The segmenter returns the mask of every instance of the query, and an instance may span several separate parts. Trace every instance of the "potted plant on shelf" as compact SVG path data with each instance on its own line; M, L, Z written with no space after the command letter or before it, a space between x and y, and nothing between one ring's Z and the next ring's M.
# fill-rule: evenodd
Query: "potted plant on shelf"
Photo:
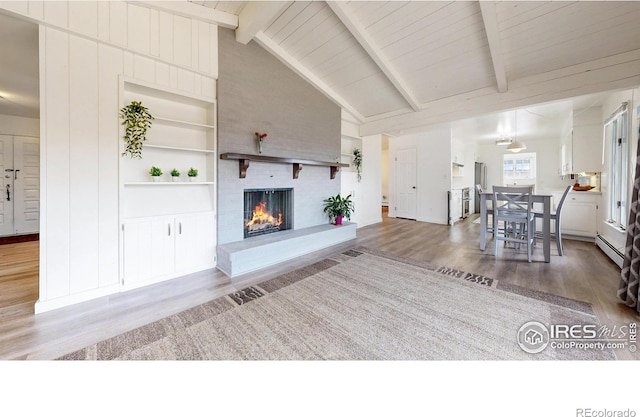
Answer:
M328 214L331 222L336 225L341 225L343 218L350 220L351 214L355 211L353 201L350 199L351 195L344 197L338 194L324 200L324 212Z
M196 178L198 174L198 170L192 167L191 167L188 172L187 174L189 178L189 181L194 182L195 182Z
M353 157L354 155L353 161L357 171L357 177L359 183L361 180L361 175L362 157L362 153L360 149L354 147L353 152Z
M173 182L177 182L179 181L180 173L177 169L174 168L170 173L170 174L172 178Z
M163 174L162 170L160 168L153 166L150 169L149 173L151 176L154 182L156 182L160 181L161 178L160 178Z
M142 159L141 155L143 143L146 139L147 130L151 127L154 117L150 114L147 108L143 106L141 102L133 100L130 104L120 109L120 117L124 119L122 123L125 127L125 134L123 138L126 143L125 149L121 156L129 154L131 158Z

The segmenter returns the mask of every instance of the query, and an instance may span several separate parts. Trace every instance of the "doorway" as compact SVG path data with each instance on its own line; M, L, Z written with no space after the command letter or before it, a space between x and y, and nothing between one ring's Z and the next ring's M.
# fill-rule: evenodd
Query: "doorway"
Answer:
M0 309L5 317L19 318L33 316L34 305L39 296L39 262L40 184L40 107L39 28L37 24L0 12L0 100L0 291L4 296L0 305Z

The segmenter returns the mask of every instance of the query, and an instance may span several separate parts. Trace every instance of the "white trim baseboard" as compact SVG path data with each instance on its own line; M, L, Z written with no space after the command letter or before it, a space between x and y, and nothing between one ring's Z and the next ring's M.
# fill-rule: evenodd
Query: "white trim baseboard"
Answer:
M610 258L622 269L624 259L624 255L610 243L601 235L597 235L595 241L596 245Z

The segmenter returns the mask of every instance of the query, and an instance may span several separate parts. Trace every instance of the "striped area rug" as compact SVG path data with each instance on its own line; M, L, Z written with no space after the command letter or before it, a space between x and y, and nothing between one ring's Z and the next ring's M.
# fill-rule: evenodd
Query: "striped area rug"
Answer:
M525 352L517 342L518 331L525 322L534 321L542 323L598 324L590 304L503 284L492 278L450 268L432 265L364 248L357 248L217 299L61 357L62 360L464 360L615 359L612 350L547 349L535 354Z

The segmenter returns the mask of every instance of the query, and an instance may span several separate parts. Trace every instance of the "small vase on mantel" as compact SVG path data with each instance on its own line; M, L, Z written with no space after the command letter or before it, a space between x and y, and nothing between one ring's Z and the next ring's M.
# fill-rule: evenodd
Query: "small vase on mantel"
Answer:
M262 143L265 137L266 138L267 137L267 133L262 133L262 134L256 131L254 134L257 142L258 149L258 153L261 154L262 154Z
M338 215L336 218L335 225L342 225L343 217L342 215Z

